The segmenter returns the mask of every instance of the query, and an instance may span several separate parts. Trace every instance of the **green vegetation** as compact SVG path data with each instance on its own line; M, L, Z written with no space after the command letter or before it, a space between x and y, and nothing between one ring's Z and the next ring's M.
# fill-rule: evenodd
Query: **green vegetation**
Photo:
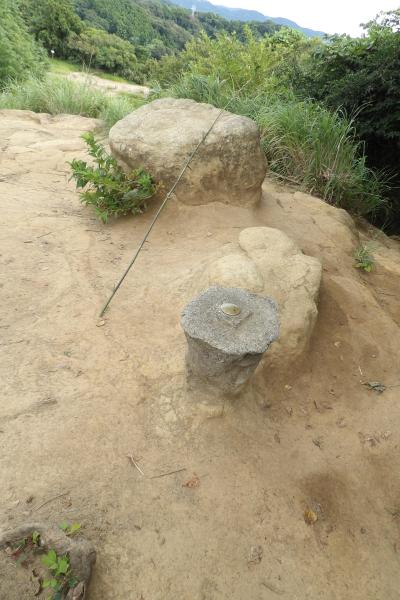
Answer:
M0 0L0 91L11 80L16 80L20 81L25 79L28 73L37 75L38 76L42 75L46 67L46 55L44 51L35 44L34 40L28 32L26 27L17 9L13 0Z
M150 76L162 57L175 55L184 48L185 44L202 30L212 36L221 31L237 32L238 37L244 36L245 27L243 23L231 22L212 14L201 14L193 20L189 11L160 0L115 0L111 3L107 0L19 0L19 10L30 32L41 46L58 59L67 59L77 63L119 74L133 81L142 82ZM280 28L272 23L256 23L249 23L248 27L259 37Z
M88 152L94 161L94 166L88 165L85 161L74 159L70 164L72 171L72 178L75 179L77 188L84 190L80 193L81 201L87 205L93 205L99 218L105 223L112 217L124 216L128 214L141 214L146 207L146 200L155 194L155 186L151 176L142 169L133 170L128 175L123 171L114 158L107 153L102 145L95 138L92 132L82 135L88 146Z
M55 550L51 549L46 555L42 557L42 563L50 570L50 578L43 580L43 589L50 589L53 593L50 600L62 600L64 593L67 593L69 589L74 588L79 581L72 575L70 562L68 555L58 556Z
M155 71L159 76L158 94L187 97L222 107L233 94L230 110L254 118L261 128L263 145L271 168L279 178L290 181L336 205L355 213L367 215L374 223L399 230L400 208L396 178L389 172L396 170L399 183L400 141L400 62L400 11L395 11L367 25L368 36L359 40L335 36L327 42L306 38L300 33L283 29L261 39L245 28L243 37L219 32L213 39L204 33L188 43L178 57L162 57Z
M21 565L25 567L33 566L35 557L42 554L41 561L42 565L48 570L48 573L42 574L39 568L39 574L34 568L32 571L39 584L39 590L36 595L41 594L43 590L47 589L51 591L51 595L47 600L61 600L67 596L69 591L78 584L78 580L71 571L70 559L68 554L59 557L54 549L50 549L43 555L45 551L41 544L41 534L37 531L33 531L31 535L18 541L12 546L11 557L15 560L17 565ZM75 535L80 529L80 524L74 523L70 526L66 524L66 528L60 526L66 523L59 525L66 533L66 535Z
M131 44L117 36L98 29L86 28L79 34L73 33L69 36L68 43L68 55L70 59L77 62L81 61L88 66L112 72L116 72L131 80L135 79L135 75L138 71L135 50Z
M79 34L83 28L83 24L75 12L72 0L20 0L19 7L22 15L30 31L34 36L44 47L49 52L54 51L57 56L62 57L66 56L69 37L73 33Z
M329 108L334 110L339 107L354 115L354 123L358 136L365 142L368 165L374 168L387 170L391 174L393 191L389 198L388 214L383 214L377 223L399 231L400 215L400 205L398 191L400 184L399 164L400 160L400 9L388 13L382 14L375 20L365 25L366 33L364 38L354 39L347 36L335 36L326 44L321 45L310 55L299 82L298 92L306 97L310 96L322 102Z
M49 67L51 72L57 74L67 74L73 72L80 71L81 67L74 63L64 60L54 58L50 60Z
M81 524L76 522L72 523L66 522L68 521L64 521L59 524L60 529L64 531L67 536L72 536L77 534L81 529Z
M123 83L129 83L129 80L120 76L97 69L91 68L90 69L84 65L80 64L74 63L70 61L58 59L50 59L49 64L50 72L55 74L62 75L68 74L74 72L82 72L88 75L94 75L103 79Z
M255 118L261 128L262 142L271 170L283 179L295 183L305 190L324 199L331 204L361 215L373 215L383 204L384 181L374 172L366 166L366 158L360 144L355 137L353 122L338 112L331 112L309 101L301 102L295 100L275 102L270 100Z
M371 272L373 268L374 264L374 259L372 254L373 248L371 245L365 244L361 244L356 250L354 255L355 261L355 267L363 270L366 272Z
M44 112L52 114L74 114L101 119L108 129L116 122L143 104L144 99L131 95L111 96L98 89L92 87L88 84L78 83L57 75L49 75L43 79L32 78L21 84L17 82L9 83L0 94L0 108L31 110L35 112Z

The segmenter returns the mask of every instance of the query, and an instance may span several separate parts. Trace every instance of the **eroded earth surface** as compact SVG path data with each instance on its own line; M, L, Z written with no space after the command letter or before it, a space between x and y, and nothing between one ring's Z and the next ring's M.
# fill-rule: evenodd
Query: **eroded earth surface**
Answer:
M64 520L77 521L96 548L98 556L89 593L90 600L271 600L278 597L293 600L398 600L400 582L400 428L399 244L370 228L354 229L343 213L310 196L265 182L262 204L255 210L215 204L190 207L172 200L102 322L97 315L148 226L155 207L138 218L126 218L103 226L89 209L82 206L69 178L68 159L86 156L80 134L99 125L94 120L68 116L53 117L18 111L1 111L0 116L1 271L0 362L2 400L0 406L0 520L6 529L34 519L54 524ZM322 260L323 272L318 318L307 354L288 370L259 369L252 389L220 418L210 418L186 398L184 367L185 339L178 320L210 258L236 252L240 230L260 225L282 229L306 254ZM354 269L353 253L361 238L375 238L376 267L370 275ZM10 565L0 562L0 599L21 600ZM380 395L363 384L369 381L383 382L387 389ZM309 509L318 519L309 525L303 515ZM127 456L132 455L144 474L140 473ZM182 468L179 473L155 477Z

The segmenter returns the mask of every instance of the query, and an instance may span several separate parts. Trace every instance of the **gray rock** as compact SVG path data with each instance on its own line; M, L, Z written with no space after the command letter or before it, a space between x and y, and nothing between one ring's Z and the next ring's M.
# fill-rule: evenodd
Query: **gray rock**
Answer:
M202 293L188 304L182 312L181 323L188 342L187 357L187 365L189 374L215 386L223 392L239 393L256 368L263 354L279 334L279 325L276 304L272 299L255 295L239 288L226 288L214 286Z
M228 287L237 287L266 296L272 297L278 305L280 321L280 332L279 339L265 356L263 363L267 370L272 367L287 368L302 356L307 350L318 315L317 305L322 273L322 264L317 258L303 254L295 242L282 231L267 227L250 227L241 231L239 237L239 248L234 252L211 259L203 274L199 276L195 288L195 292L213 285Z
M109 142L112 153L129 169L142 167L149 171L159 185L161 195L168 191L177 178L190 155L221 111L208 104L197 103L193 100L164 98L141 107L115 124L110 131ZM261 199L261 186L266 174L266 160L261 148L259 131L256 124L251 119L224 111L200 148L178 186L175 193L178 199L185 204L196 205L218 202L240 206L253 206Z

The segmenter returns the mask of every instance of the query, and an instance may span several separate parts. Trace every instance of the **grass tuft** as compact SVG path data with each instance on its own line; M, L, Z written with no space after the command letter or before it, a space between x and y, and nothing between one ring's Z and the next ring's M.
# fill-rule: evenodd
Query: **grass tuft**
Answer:
M0 109L19 109L54 114L74 114L101 119L108 129L122 118L143 104L144 100L136 96L122 96L110 95L87 84L72 81L64 77L49 74L45 79L32 78L22 83L14 82L9 83L0 95Z

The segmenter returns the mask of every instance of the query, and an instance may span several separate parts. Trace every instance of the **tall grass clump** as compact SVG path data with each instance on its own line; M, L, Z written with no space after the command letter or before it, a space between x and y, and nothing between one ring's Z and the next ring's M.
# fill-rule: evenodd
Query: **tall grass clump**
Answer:
M262 90L249 94L245 88L241 91L235 91L229 82L210 76L191 73L183 77L161 95L185 98L191 98L199 102L207 102L221 109L229 102L228 110L251 118L256 121L260 129L262 145L268 160L270 170L280 179L296 184L304 190L318 196L333 205L344 208L356 214L371 215L384 209L384 195L388 188L384 175L367 167L363 144L356 137L352 121L338 111L333 112L311 101L300 101L289 91L269 94Z
M297 184L305 190L322 198L332 204L358 214L372 214L383 207L383 195L387 188L383 175L374 171L367 166L363 145L356 138L352 121L338 111L332 112L310 101L267 102L255 117L261 132L262 145L268 159L270 168L277 176Z
M140 98L132 96L112 96L92 87L88 84L75 82L65 78L54 75L49 75L43 79L33 77L24 82L9 82L0 95L0 109L19 109L54 114L73 114L102 119L108 128L141 105L145 101Z

